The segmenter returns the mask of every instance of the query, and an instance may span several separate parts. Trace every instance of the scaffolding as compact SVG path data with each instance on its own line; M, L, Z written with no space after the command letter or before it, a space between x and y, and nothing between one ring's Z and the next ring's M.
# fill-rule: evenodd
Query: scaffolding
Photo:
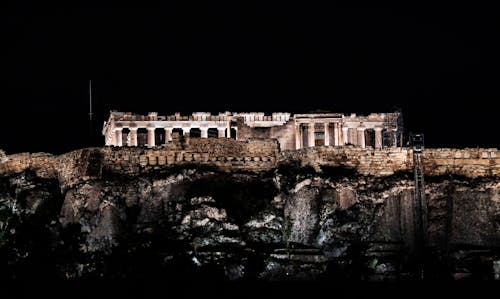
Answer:
M413 151L414 175L415 197L414 203L415 235L415 252L419 274L423 278L423 267L425 256L424 258L424 253L427 246L427 203L425 195L424 172L424 159L423 155L424 143L424 134L412 134L410 138Z

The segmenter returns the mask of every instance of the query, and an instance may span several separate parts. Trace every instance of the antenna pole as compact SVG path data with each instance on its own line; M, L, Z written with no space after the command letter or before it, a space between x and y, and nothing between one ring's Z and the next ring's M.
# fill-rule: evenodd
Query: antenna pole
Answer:
M91 122L93 118L92 105L92 82L93 81L89 80L89 119Z
M89 141L89 146L93 146L94 144L94 126L93 121L94 123L93 116L92 97L92 82L93 81L89 80L89 124L89 137L88 135Z

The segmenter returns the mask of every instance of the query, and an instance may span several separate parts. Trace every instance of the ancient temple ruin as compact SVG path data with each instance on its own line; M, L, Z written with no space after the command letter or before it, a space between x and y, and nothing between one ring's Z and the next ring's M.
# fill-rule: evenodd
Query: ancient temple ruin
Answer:
M240 113L226 112L213 115L209 112L196 112L189 115L182 115L178 112L173 115L161 116L156 112L151 112L146 115L139 115L128 112L120 112L112 111L108 120L104 124L102 132L105 138L105 146L145 146L150 147L161 146L171 141L173 133L192 138L230 138L243 141L254 138L273 138L278 140L281 150L291 150L319 146L342 146L351 144L362 148L371 147L376 149L401 146L401 138L403 131L401 113L374 113L364 116L354 114L346 115L339 113L322 113L294 114L283 112L279 112L268 115L262 112L246 112Z

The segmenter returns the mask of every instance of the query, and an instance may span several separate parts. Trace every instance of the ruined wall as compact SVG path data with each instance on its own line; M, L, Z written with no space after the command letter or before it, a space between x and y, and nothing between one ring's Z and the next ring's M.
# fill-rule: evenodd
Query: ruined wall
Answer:
M500 176L500 154L498 150L494 148L458 149L440 148L438 149L428 149L424 150L424 160L426 172L431 175L460 174L470 177L489 176Z
M245 141L251 138L271 138L271 131L270 127L258 128L253 128L245 124L244 119L240 117L238 118L237 119L238 135L238 139L244 141Z
M46 153L20 153L16 154L4 156L0 162L0 174L14 173L18 173L23 171L29 169L35 172L39 177L46 178L57 178L57 165L56 156Z
M362 174L380 176L390 175L398 171L413 171L413 151L408 149L400 148L386 148L378 150L374 150L370 148L361 148L352 146L338 147L324 147L324 146L291 151L286 151L281 154L281 159L286 160L292 159L300 161L302 165L307 165L317 168L322 165L347 167L355 169ZM442 149L425 149L423 153L424 155L424 167L426 175L435 176L451 174L469 177L500 176L500 154L497 149L452 149L444 148Z
M33 171L41 178L58 178L62 186L71 186L76 183L100 176L103 170L108 172L134 175L172 165L195 164L214 167L224 171L241 170L260 172L276 168L279 162L299 161L302 166L311 166L318 170L323 166L344 167L354 169L364 175L387 176L399 171L413 171L413 151L401 148L386 148L378 150L350 146L338 147L318 147L280 152L277 139L249 139L245 141L211 138L197 138L182 140L175 138L173 142L169 142L166 146L154 148L138 147L116 147L90 148L78 150L58 156L45 153L25 153L3 156L0 165L0 174L18 173L28 169ZM425 172L427 176L452 175L459 175L472 178L492 176L496 177L500 176L500 155L497 149L425 149L424 154Z
M278 141L280 145L280 149L283 150L294 150L296 149L295 138L295 128L294 121L292 120L287 122L282 126L276 127L272 127L271 130L271 136L278 139Z
M253 138L263 139L266 138L273 138L277 139L281 150L293 150L296 148L295 141L295 130L294 121L292 120L287 121L284 125L280 126L266 127L250 127L244 123L243 119L241 117L238 121L238 139L243 140L247 140Z
M112 172L127 173L132 174L155 169L158 169L167 165L197 164L217 167L222 170L241 169L255 171L260 171L270 169L275 165L278 146L275 140L251 140L244 142L228 139L202 139L199 138L187 140L184 147L179 149L159 148L150 149L144 148L105 148L103 152L104 156L104 168Z
M103 164L103 152L102 148L87 148L79 150L73 151L54 158L54 165L57 165L57 172L60 185L64 188L72 187L72 186L81 182L90 180L94 178L99 178L101 175Z
M0 162L4 162L7 161L7 157L4 151L0 149Z
M320 146L322 147L307 148L299 150L289 151L282 152L282 160L297 160L304 166L308 165L317 168L322 165L337 167L343 167L355 169L361 173L367 175L372 175L381 176L390 175L397 171L410 169L410 153L407 149L391 148L387 148L376 150L352 146L336 147L332 147Z

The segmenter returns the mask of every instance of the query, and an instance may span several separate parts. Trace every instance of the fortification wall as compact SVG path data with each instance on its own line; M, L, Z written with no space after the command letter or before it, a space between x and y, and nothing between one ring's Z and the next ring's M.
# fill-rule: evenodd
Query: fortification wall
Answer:
M105 148L103 152L104 154L104 169L108 171L120 173L134 174L164 167L170 165L196 164L216 167L223 170L235 170L239 169L253 171L259 171L271 169L276 165L276 157L279 152L278 141L271 139L251 139L244 142L231 139L188 139L181 146L175 149L167 147L151 148Z
M281 160L291 159L299 161L303 166L308 165L317 168L322 165L346 167L355 169L362 174L369 175L383 176L393 174L398 171L413 171L413 151L408 149L400 148L386 148L378 150L374 150L371 148L362 148L350 146L344 147L320 147L308 148L295 151L286 151L282 153ZM482 148L470 149L461 149L440 148L436 149L426 149L423 151L424 159L424 166L425 174L432 176L447 175L451 174L456 175L462 175L467 177L496 176L500 176L500 152L496 149L486 149Z
M46 178L57 178L57 170L58 168L56 156L54 156L48 153L17 153L19 154L8 155L4 156L0 162L0 175L4 174L13 173L19 173L29 169L35 172L39 177Z
M282 160L295 160L300 161L301 165L306 166L311 166L318 169L321 165L336 167L343 167L355 169L362 174L369 175L383 176L390 175L397 171L406 170L410 167L409 163L410 159L408 158L410 154L409 150L398 148L387 148L376 150L351 146L337 147L329 147L324 146L320 147L308 148L298 150L282 152Z
M173 165L185 165L192 164L210 166L227 171L235 170L260 171L269 170L276 167L278 163L293 160L299 161L303 166L309 165L319 170L321 165L352 168L365 175L386 176L399 171L413 171L413 153L410 149L396 148L387 148L376 150L351 146L337 147L318 147L280 152L277 139L250 139L246 141L240 141L229 139L216 139L188 138L184 140L177 139L163 147L152 148L140 147L119 147L85 148L57 156L45 153L25 153L3 156L0 161L0 175L16 173L29 169L35 172L38 176L46 178L57 178L61 183L62 189L83 181L102 177L102 172L135 175ZM481 149L424 149L425 174L429 176L448 175L461 175L472 178L486 176L500 177L500 152L496 149Z
M440 175L451 174L462 175L470 177L491 176L500 176L500 153L498 149L494 148L472 148L462 149L439 148L435 149L424 149L424 165L427 175Z
M54 178L59 180L63 189L67 188L84 181L102 177L102 172L133 175L138 175L145 172L173 165L185 165L192 164L212 166L225 171L236 170L260 171L272 169L276 164L276 158L279 152L279 147L276 139L252 139L245 141L238 141L230 139L216 139L186 138L185 140L175 139L164 147L151 148L141 147L115 147L87 148L73 151L59 156L43 153L25 153L3 156L0 165L0 175L19 173L29 169L36 172L38 176L46 178Z
M65 188L81 182L101 177L102 170L104 163L103 148L85 148L83 149L77 150L58 156L55 160L55 165L57 165L57 170L58 178L62 187Z

